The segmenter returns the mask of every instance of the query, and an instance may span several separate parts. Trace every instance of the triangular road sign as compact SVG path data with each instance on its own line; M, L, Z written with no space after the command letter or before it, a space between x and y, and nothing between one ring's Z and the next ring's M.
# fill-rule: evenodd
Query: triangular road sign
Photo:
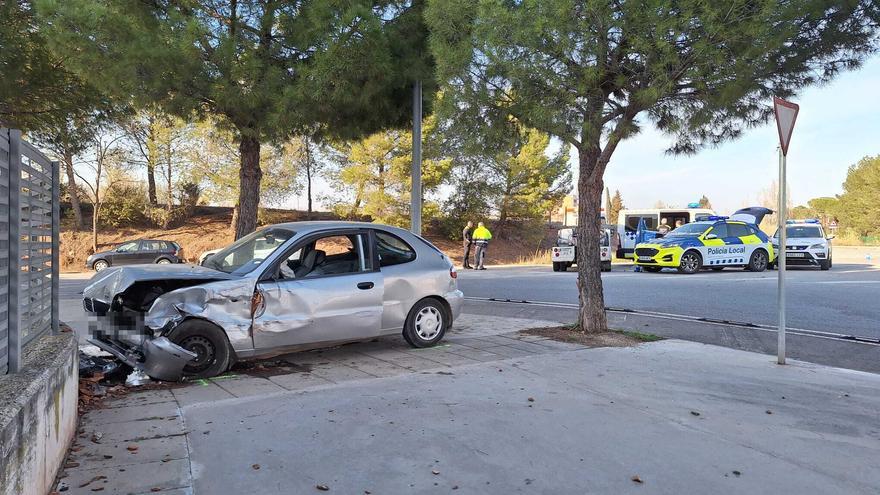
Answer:
M800 107L796 104L774 96L774 110L782 153L786 157L792 133Z

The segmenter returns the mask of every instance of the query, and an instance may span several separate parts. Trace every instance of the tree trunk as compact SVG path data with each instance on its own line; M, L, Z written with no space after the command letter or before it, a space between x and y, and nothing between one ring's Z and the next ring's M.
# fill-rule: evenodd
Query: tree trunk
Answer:
M243 133L239 146L240 152L240 186L238 206L238 214L234 227L236 240L256 230L260 193L260 186L262 175L260 167L260 143L258 138L248 133Z
M148 160L146 167L147 167L148 193L148 198L150 205L155 206L158 204L157 198L157 194L155 176L155 164Z
M601 276L600 251L600 222L599 217L603 187L604 164L599 163L600 152L598 146L579 151L578 208L578 228L577 255L579 302L579 328L586 333L595 333L607 331L607 325Z
M312 202L312 187L311 170L310 164L306 164L307 186L307 203L308 219L312 218L313 205Z
M98 221L100 208L97 202L93 205L92 224L92 254L98 252Z
M69 152L65 152L63 159L68 182L68 193L70 197L71 206L73 210L75 219L74 230L77 231L81 230L84 226L82 210L75 179L75 175L73 167L73 157Z

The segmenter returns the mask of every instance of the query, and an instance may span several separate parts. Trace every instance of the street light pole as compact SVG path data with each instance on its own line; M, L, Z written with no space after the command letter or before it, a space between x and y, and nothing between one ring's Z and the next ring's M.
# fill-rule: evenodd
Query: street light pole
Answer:
M787 234L786 230L787 214L786 162L786 157L780 146L779 151L779 178L778 195L779 199L778 210L778 241L779 251L777 255L778 285L778 303L779 321L777 355L777 363L784 366L786 352L785 348L786 338L785 279Z
M411 190L411 230L414 234L421 235L422 194L421 167L422 163L421 148L422 97L422 92L421 81L416 81L413 87L413 116L412 149Z

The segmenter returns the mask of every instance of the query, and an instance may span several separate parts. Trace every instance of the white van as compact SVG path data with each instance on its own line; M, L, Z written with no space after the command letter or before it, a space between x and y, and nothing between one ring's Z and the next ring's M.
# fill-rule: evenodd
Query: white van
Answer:
M559 229L556 245L551 250L551 256L553 271L565 271L570 267L576 263L577 235L573 228ZM601 271L611 271L611 249L610 245L612 232L610 228L603 226L600 235L599 246L600 244L600 253Z
M636 233L640 220L644 219L647 230L656 231L661 224L661 220L665 219L667 225L672 229L676 228L678 222L685 224L693 222L702 217L715 215L715 210L703 208L665 208L663 209L644 209L620 210L618 218L617 233L619 237L619 242L616 253L617 258L632 258L635 245Z

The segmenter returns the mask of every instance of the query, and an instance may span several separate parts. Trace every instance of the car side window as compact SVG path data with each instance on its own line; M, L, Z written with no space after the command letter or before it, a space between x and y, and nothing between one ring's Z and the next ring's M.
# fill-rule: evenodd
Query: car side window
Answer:
M335 275L357 273L370 270L371 266L365 256L366 237L362 234L331 234L311 241L307 245L298 247L281 262L278 277L282 279L308 279L331 275Z
M743 237L752 235L751 230L744 224L728 224L728 236L733 237Z
M413 248L400 238L392 234L382 231L375 231L376 237L376 245L379 256L380 263L380 267L386 267L406 263L412 261L416 258L416 254Z
M131 242L125 243L121 245L117 248L117 252L134 252L138 250L139 243L136 240Z
M728 225L721 223L723 224L718 224L714 226L710 233L716 235L720 239L728 237Z

